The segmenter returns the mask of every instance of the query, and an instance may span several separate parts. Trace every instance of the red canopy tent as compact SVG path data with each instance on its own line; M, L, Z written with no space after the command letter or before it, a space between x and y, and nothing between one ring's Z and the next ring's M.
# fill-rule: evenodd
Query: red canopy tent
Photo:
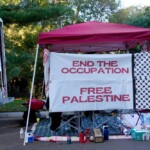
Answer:
M89 22L71 25L66 26L60 29L54 30L53 31L40 33L38 37L38 43L36 51L35 63L34 68L32 83L30 95L30 99L28 115L26 126L26 130L25 133L27 133L29 116L30 112L31 104L32 94L34 83L35 74L37 61L38 53L39 46L48 48L51 52L83 52L93 52L91 51L98 52L105 51L124 50L128 50L129 48L133 48L138 44L142 45L143 50L148 51L149 51L150 47L150 29L146 28L137 27L123 24L106 23L98 22L94 22ZM24 141L24 146L25 144L25 139Z
M144 28L133 26L122 24L107 23L99 22L85 22L87 23L83 23L71 25L66 26L60 29L54 30L53 31L40 33L38 39L38 44L43 45L51 45L50 49L51 51L66 52L75 52L79 50L84 51L82 52L93 51L108 51L120 49L121 50L125 50L128 48L132 48L138 43L142 44L144 43L148 44L150 39L150 29L148 28Z

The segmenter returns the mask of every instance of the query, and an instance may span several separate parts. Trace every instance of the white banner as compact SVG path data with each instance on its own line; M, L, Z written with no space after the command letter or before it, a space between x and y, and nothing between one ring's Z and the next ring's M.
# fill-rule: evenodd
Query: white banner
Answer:
M131 55L132 54L92 54L94 55L86 54L65 54L55 53L51 53L51 57L50 66L51 70L50 79L53 80L78 80L85 79L83 80L96 79L96 80L103 79L121 79L132 78L131 73L132 75Z
M52 92L50 99L50 110L53 112L62 111L60 112L69 111L74 111L91 110L95 110L116 109L133 109L133 91L131 86L132 84L132 80L105 80L107 81L102 80L88 81L82 80L80 81L56 81L52 82L51 87L51 94Z
M53 112L79 111L94 110L119 109L133 109L133 95L132 72L131 54L115 55L94 55L72 54L61 54L51 53L51 61L50 65L51 71L51 80L49 96L50 96L50 111ZM66 72L62 69L66 68Z

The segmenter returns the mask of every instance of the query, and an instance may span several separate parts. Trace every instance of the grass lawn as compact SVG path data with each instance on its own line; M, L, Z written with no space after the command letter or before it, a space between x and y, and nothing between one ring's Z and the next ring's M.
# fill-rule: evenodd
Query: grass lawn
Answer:
M0 105L0 112L22 112L26 110L26 108L24 106L20 105L28 100L13 100L15 101L2 105Z

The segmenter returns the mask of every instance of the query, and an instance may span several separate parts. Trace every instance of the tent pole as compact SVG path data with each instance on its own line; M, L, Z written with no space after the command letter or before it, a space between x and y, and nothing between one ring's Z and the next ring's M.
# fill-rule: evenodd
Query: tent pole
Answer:
M28 113L26 123L25 135L24 140L24 144L23 145L27 144L26 143L26 137L28 128L29 120L30 110L31 106L31 102L33 91L34 85L35 75L37 63L38 53L39 48L39 44L38 43L36 50L36 54L34 68L32 80L32 82L30 94L29 104L28 109Z
M42 100L44 91L45 80L43 79L42 87L41 98Z

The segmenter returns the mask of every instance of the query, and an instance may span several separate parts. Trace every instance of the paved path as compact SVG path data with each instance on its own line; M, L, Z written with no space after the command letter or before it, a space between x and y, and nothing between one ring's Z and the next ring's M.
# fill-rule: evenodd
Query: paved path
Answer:
M26 150L24 149L31 150L144 150L149 150L150 148L150 141L136 141L132 139L120 140L109 140L102 143L88 143L86 144L74 143L70 145L69 145L65 142L55 142L57 143L45 142L35 141L32 143L25 146L23 146L23 140L19 138L19 130L20 132L22 118L21 117L21 113L16 114L19 116L15 117L14 118L15 114L11 117L12 114L6 117L1 117L2 114L0 112L0 150Z

